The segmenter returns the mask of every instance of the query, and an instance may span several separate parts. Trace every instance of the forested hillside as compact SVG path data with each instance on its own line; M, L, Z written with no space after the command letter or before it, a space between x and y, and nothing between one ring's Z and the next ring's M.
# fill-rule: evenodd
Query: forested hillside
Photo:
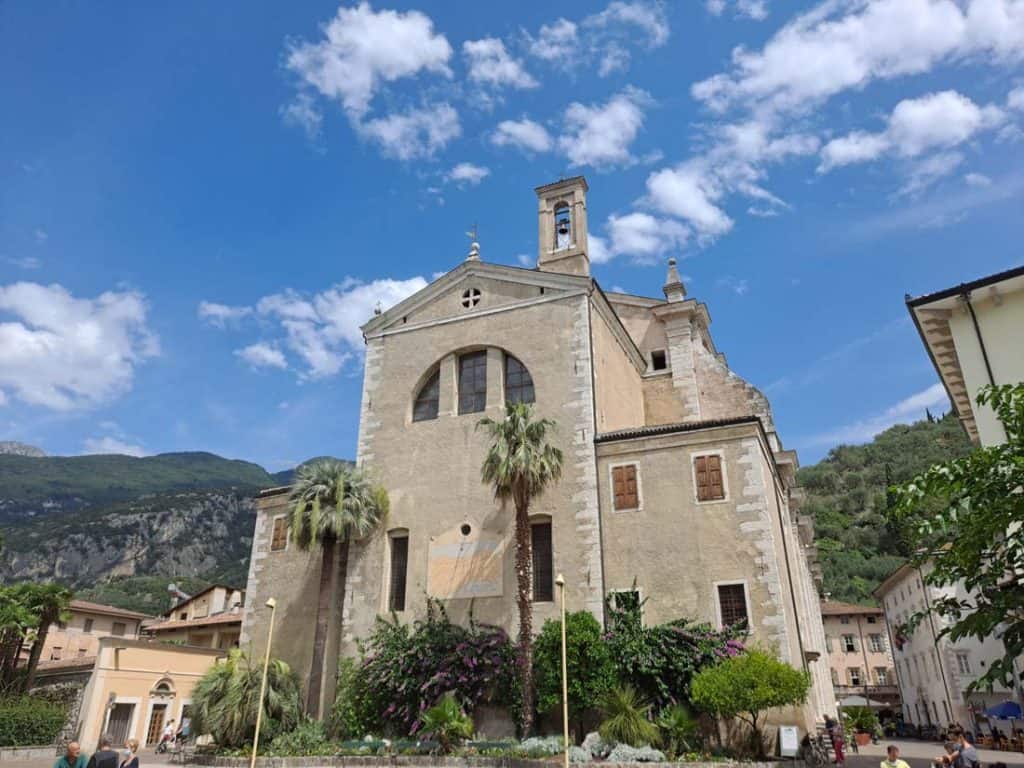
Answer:
M818 464L800 469L798 477L807 494L806 513L814 516L816 537L824 575L824 590L834 600L869 604L873 602L871 591L903 561L904 553L899 533L889 528L883 515L887 502L887 487L891 484L905 482L935 463L965 455L972 447L955 416L951 413L939 419L926 419L910 425L898 425L879 434L868 444L836 447Z

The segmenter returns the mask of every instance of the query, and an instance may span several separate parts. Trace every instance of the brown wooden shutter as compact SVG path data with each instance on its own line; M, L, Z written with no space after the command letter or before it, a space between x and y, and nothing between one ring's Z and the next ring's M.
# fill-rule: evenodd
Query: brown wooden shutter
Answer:
M549 602L553 600L553 563L552 530L550 523L536 523L531 526L531 545L533 572L533 602Z
M287 519L284 517L277 517L274 521L270 551L279 551L286 549L287 539Z
M405 611L408 555L408 545L409 541L407 536L393 536L391 540L391 561L389 611Z
M639 502L637 482L637 470L636 465L627 465L613 468L613 493L614 509L619 510L635 509L639 507Z
M695 471L697 483L697 495L698 501L720 500L725 498L724 487L721 465L721 458L717 455L708 455L695 457Z

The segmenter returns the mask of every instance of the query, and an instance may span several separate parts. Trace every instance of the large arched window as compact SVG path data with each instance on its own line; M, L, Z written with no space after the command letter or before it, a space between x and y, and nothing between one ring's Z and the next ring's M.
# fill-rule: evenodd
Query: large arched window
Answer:
M535 402L534 386L531 375L525 366L516 358L510 355L505 355L505 396L506 402L515 403L531 403Z
M438 369L431 374L421 388L416 397L413 408L413 421L431 420L437 418L439 409L439 394L440 370Z

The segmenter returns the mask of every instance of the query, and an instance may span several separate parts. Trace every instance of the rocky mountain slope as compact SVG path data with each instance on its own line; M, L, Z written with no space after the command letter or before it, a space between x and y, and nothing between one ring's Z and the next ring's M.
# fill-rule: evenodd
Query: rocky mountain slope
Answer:
M15 455L35 457L42 457L46 456L45 452L34 446L15 441L0 441L0 455Z

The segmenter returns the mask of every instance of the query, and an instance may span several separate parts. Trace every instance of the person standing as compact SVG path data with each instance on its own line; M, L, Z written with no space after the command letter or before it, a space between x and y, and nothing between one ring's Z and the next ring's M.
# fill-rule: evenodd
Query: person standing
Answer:
M139 760L137 754L139 746L139 740L131 738L125 742L126 752L125 757L121 760L119 768L139 768Z
M910 768L909 764L900 758L900 750L898 746L890 744L887 748L887 756L885 760L881 761L880 768Z
M951 755L957 768L980 768L980 762L978 753L976 748L970 741L966 733L961 731L959 735L959 744L955 752Z
M99 750L93 754L88 763L87 768L119 768L120 761L118 753L111 749L111 740L109 736L103 735L99 742Z
M835 757L834 763L838 766L844 766L845 762L843 732L841 724L826 715L825 720L826 730L831 740Z
M55 763L54 768L86 768L87 764L87 758L81 754L81 749L80 745L76 740L68 743L65 754L60 757Z

